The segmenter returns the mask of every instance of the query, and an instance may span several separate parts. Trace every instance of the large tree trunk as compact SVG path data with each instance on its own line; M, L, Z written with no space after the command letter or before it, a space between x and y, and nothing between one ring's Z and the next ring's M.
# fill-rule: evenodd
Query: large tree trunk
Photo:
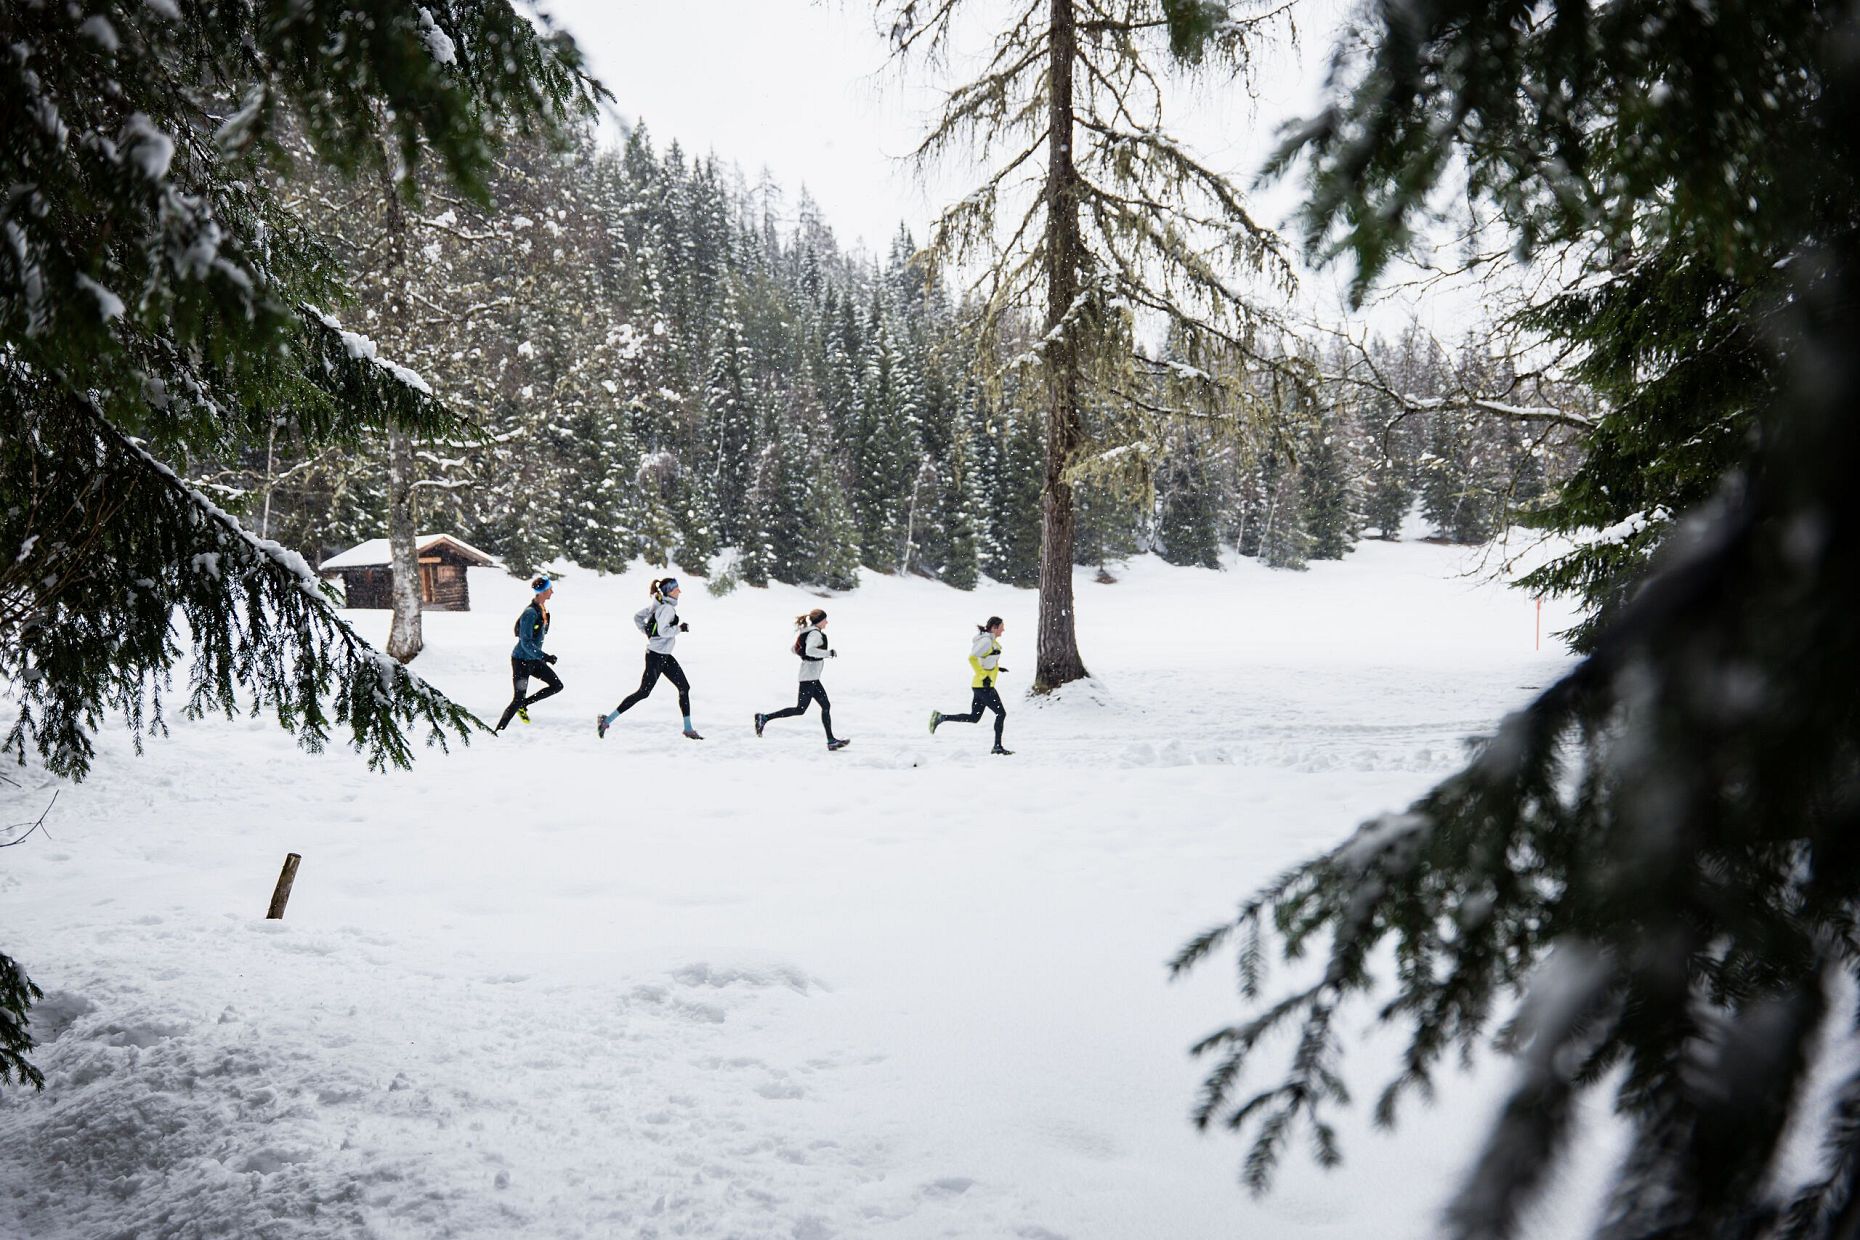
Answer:
M1049 31L1050 114L1046 270L1048 287L1046 324L1049 401L1046 442L1046 466L1042 500L1042 531L1039 611L1034 691L1044 693L1089 675L1078 652L1074 618L1073 561L1076 524L1072 490L1064 476L1083 437L1078 401L1080 356L1076 321L1069 322L1055 339L1053 332L1066 320L1078 296L1082 248L1076 168L1073 163L1073 79L1077 34L1073 0L1051 0Z

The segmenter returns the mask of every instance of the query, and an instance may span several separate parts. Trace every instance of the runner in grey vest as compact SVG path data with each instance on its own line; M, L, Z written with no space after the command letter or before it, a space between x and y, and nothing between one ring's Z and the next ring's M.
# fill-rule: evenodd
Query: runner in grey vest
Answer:
M695 740L704 740L692 724L688 682L673 652L678 635L689 630L689 625L679 619L676 605L683 591L676 579L668 577L651 583L652 603L634 616L635 622L649 642L640 686L610 713L597 716L597 736L602 738L619 716L650 695L659 677L663 675L677 688L683 723L683 736Z
M792 649L799 659L797 702L795 706L770 713L758 713L753 717L756 736L761 737L768 722L774 719L803 715L812 701L819 701L829 751L836 751L848 745L850 740L835 738L832 727L830 702L821 679L825 660L837 656L828 644L824 629L829 620L824 610L815 609L809 613L796 617L796 635Z

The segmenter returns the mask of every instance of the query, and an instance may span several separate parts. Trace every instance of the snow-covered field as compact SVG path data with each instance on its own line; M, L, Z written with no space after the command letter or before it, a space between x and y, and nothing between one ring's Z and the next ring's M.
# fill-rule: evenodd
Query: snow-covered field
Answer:
M682 739L669 684L598 741L591 720L636 684L643 643L630 623L649 574L563 579L548 645L569 688L509 732L381 777L345 751L309 757L268 721L181 723L138 758L120 730L105 736L93 778L62 790L46 836L0 853L0 939L49 994L34 1016L45 1091L0 1093L0 1236L67 1237L1016 1237L1024 1239L1428 1237L1505 1070L1490 1064L1385 1135L1358 1113L1333 1174L1295 1151L1274 1194L1255 1201L1235 1183L1243 1147L1185 1122L1201 1072L1185 1047L1239 1009L1223 965L1170 985L1162 962L1281 867L1337 840L1370 813L1401 806L1458 763L1463 745L1569 662L1548 634L1570 617L1546 604L1540 654L1530 598L1464 577L1467 552L1415 543L1365 543L1347 562L1276 574L1244 561L1222 574L1135 560L1108 586L1079 575L1080 645L1096 679L1037 706L1021 697L1033 667L1034 594L878 578L837 601L782 587L715 598L689 578L680 646L704 743ZM529 594L522 581L474 570L471 614L428 614L419 672L490 718L507 698L511 623ZM828 685L848 751L826 753L817 716L777 722L757 741L750 715L793 703L792 616L816 604L831 612ZM968 638L991 612L1005 616L1009 758L989 757L987 725L925 732L930 709L966 710ZM0 791L0 824L36 817L56 785L28 770ZM1588 1218L1586 1193L1564 1192L1544 1211L1539 1236L1573 1235ZM285 852L304 855L286 920L261 920ZM1389 1049L1374 1040L1351 1074L1369 1096ZM385 637L386 613L353 613L367 634Z

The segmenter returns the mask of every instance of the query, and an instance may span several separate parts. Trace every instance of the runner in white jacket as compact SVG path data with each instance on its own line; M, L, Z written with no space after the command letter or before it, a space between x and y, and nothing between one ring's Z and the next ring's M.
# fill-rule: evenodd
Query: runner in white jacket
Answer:
M676 578L668 578L653 581L651 588L653 603L635 616L635 622L648 639L644 671L638 689L626 698L610 713L597 716L597 735L602 738L618 717L651 693L659 677L663 675L677 688L683 723L683 735L694 740L704 739L693 727L688 682L673 652L678 636L690 628L678 615L677 602L683 592Z
M851 743L846 739L835 739L831 723L831 706L821 678L825 660L836 655L829 646L825 633L828 617L824 610L818 608L796 618L795 654L799 656L798 691L796 706L774 712L755 714L754 721L756 736L761 737L768 722L774 719L798 716L805 713L811 701L819 701L829 751L836 751Z

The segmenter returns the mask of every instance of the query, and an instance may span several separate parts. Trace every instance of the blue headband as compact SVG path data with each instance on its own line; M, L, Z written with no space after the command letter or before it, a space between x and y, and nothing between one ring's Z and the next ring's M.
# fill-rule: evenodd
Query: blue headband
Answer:
M673 589L679 588L677 579L673 578L668 578L661 581L659 588L661 594L669 593Z
M540 585L533 587L534 593L539 595L544 592L552 588L553 582L547 578L543 578Z

